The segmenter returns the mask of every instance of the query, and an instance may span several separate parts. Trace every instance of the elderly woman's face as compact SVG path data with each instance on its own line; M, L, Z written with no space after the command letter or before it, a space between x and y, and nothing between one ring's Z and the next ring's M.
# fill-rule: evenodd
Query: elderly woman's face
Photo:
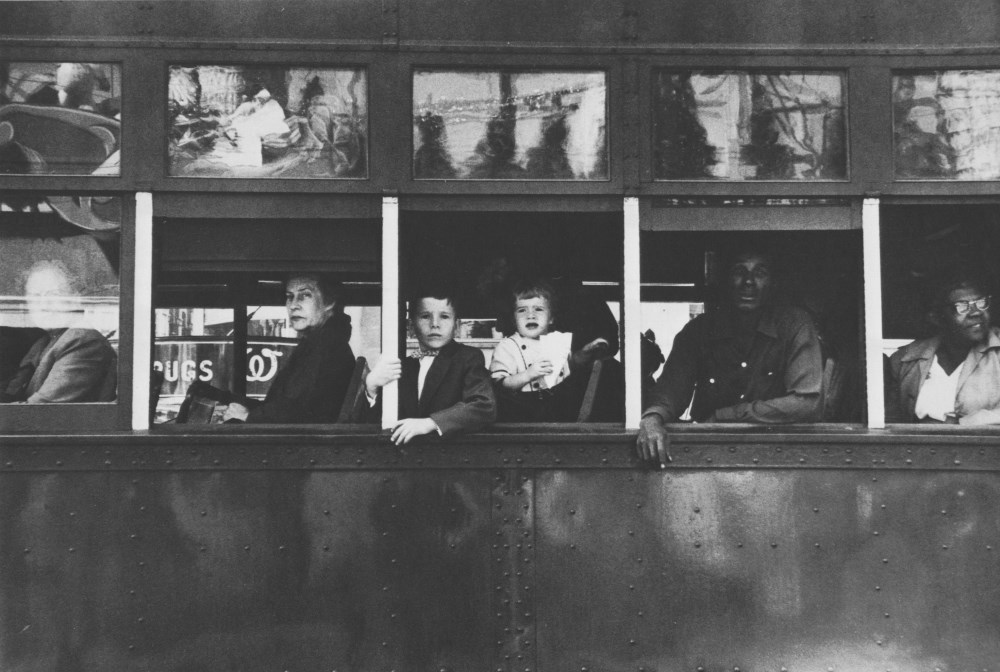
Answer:
M962 287L953 290L949 293L946 301L941 310L942 326L946 336L954 342L967 344L970 346L986 342L989 334L990 317L988 296L978 288L970 287Z
M291 327L298 332L323 324L332 312L332 306L326 306L321 292L315 281L310 278L292 278L286 285L286 308L288 312Z

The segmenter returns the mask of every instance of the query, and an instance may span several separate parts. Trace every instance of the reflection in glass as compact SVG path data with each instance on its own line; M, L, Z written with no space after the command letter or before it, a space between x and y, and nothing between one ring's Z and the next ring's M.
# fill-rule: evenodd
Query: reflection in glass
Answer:
M0 174L48 174L116 176L120 174L121 67L117 64L103 63L0 62Z
M235 350L233 308L174 307L155 309L155 335L153 368L157 378L162 377L154 418L155 423L171 422L176 418L189 388L196 380L221 390L235 393L238 389L234 378ZM254 400L263 400L275 377L298 343L297 333L289 322L287 310L284 306L255 305L246 307L246 358L245 397ZM353 352L373 358L380 348L380 308L376 306L346 306L345 311L354 326L350 342ZM222 421L220 412L215 421Z
M188 67L171 65L168 97L170 176L261 178L364 178L367 174L367 94L365 70L205 65Z
M792 72L778 73L722 72L663 72L658 73L654 86L654 175L658 179L797 180L838 180L847 178L846 131L844 117L844 76L838 73Z
M414 116L414 176L419 179L529 179L602 180L608 178L606 123L606 78L604 72L554 72L542 73L417 71L414 76L413 110Z
M60 403L113 401L116 395L119 286L118 273L119 237L116 231L95 233L68 221L43 199L24 212L14 211L7 202L0 207L0 398L3 402Z
M970 180L1000 180L1000 70L956 70L946 71L896 74L893 78L893 108L895 151L895 177L900 178Z

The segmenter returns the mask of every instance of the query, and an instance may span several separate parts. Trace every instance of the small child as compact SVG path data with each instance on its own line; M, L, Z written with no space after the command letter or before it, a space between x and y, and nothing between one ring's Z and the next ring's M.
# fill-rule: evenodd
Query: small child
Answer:
M453 298L448 292L422 294L410 303L410 318L421 350L400 363L397 357L381 357L365 380L370 405L375 408L379 390L392 381L399 380L400 419L392 430L391 439L397 445L407 443L415 437L435 433L445 438L460 432L476 431L496 420L496 401L482 351L453 341L458 319Z
M501 340L495 349L490 369L493 380L504 392L502 408L502 419L510 421L556 421L561 419L552 390L570 375L571 334L552 330L554 322L554 291L545 281L519 284L513 291L513 311L516 333Z

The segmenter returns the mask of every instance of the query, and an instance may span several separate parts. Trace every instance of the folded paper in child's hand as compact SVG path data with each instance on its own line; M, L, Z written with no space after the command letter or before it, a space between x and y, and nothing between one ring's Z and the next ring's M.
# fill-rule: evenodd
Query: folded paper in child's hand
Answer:
M545 376L544 380L546 387L552 387L556 385L565 366L571 351L572 333L568 332L553 332L542 335L539 339L538 351L542 359L548 359L553 367L553 372Z

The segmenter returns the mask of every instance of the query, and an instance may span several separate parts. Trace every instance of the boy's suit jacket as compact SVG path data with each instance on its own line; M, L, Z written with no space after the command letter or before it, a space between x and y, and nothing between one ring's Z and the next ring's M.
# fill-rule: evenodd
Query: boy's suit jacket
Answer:
M403 360L399 391L400 403L400 418L419 417L431 417L446 437L459 432L471 432L482 428L496 420L496 401L489 372L486 368L484 356L480 350L453 341L441 349L427 373L422 394L418 402L417 387L420 360L408 357Z

